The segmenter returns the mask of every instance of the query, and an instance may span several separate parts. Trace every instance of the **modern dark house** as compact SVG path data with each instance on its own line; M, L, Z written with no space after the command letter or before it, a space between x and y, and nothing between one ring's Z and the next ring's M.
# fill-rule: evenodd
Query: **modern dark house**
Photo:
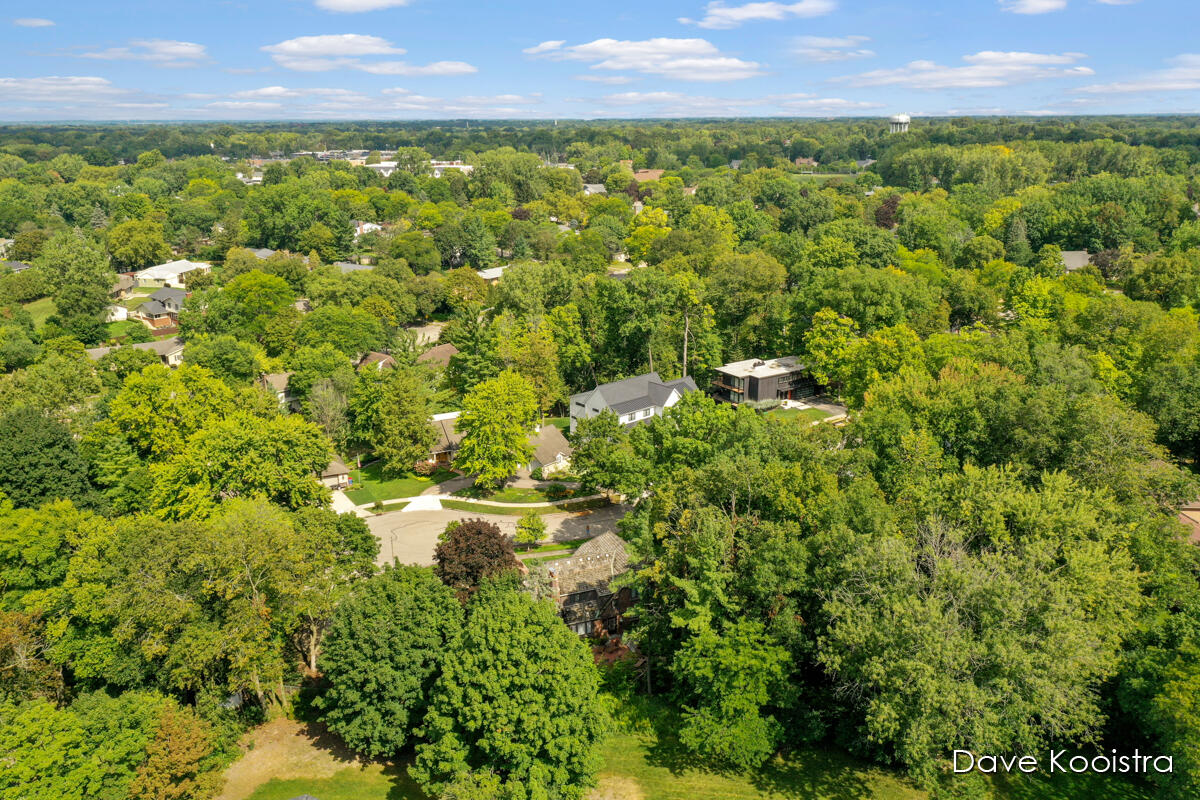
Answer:
M607 409L615 413L623 425L632 425L661 415L664 409L673 406L686 392L699 390L691 376L664 382L655 371L646 374L598 386L592 390L573 395L570 399L570 431L574 434L579 420L595 417Z
M773 400L800 400L818 395L823 389L810 374L807 367L794 355L769 360L753 359L736 362L717 368L717 376L714 383L714 395L719 400L735 404Z

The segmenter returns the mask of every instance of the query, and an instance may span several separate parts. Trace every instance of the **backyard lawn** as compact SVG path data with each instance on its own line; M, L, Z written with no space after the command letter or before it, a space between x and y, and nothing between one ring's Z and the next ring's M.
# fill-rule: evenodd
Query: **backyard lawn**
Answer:
M289 800L306 794L324 800L427 800L427 796L405 775L404 766L384 767L378 764L369 764L361 767L355 766L346 768L329 777L312 779L298 778L286 780L273 779L262 785L245 800Z
M785 409L780 408L767 413L782 419L791 419L802 421L815 422L831 416L821 409L813 408L796 409L792 408Z
M570 417L548 417L544 419L544 424L557 426L564 434L569 433L570 425Z
M666 714L653 722L637 725L639 732L624 731L611 734L601 746L602 763L596 788L587 795L587 800L923 800L928 796L897 771L871 766L835 749L809 748L773 759L754 773L717 773L695 767L694 758L681 748L671 734L656 735L652 727L663 728L674 715ZM261 741L227 772L229 780L218 800L287 800L306 794L325 800L428 800L406 774L406 761L384 766L378 763L357 764L328 744L333 737L312 738L299 733L262 742L265 731L299 725L284 721L266 724L253 735ZM1132 781L1101 776L1018 776L996 783L995 800L1149 800L1150 795Z
M419 476L412 473L398 478L385 479L382 474L382 462L376 461L350 473L353 487L345 492L351 501L358 505L371 504L376 502L419 495L428 488L456 476L448 470L441 469L429 476Z
M49 316L55 313L56 309L53 301L49 296L23 305L23 308L30 313L35 326L40 326L44 324Z

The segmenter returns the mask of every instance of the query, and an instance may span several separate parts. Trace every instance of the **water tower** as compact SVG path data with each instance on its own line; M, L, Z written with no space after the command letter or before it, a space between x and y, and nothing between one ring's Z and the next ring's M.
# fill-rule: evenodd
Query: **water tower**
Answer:
M901 113L895 115L890 118L889 131L891 134L904 133L908 132L909 124L911 120L910 115Z

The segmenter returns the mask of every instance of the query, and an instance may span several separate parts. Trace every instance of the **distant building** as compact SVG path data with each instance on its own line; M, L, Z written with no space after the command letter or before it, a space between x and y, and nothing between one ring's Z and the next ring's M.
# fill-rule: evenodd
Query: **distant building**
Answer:
M639 183L652 181L656 181L661 179L666 170L662 169L646 169L637 171L633 174L633 179Z
M623 425L633 425L661 415L665 409L675 405L684 393L698 389L692 377L686 377L672 381L663 381L655 371L645 374L598 386L591 390L573 395L570 399L570 431L574 433L580 420L593 418L606 410L611 410Z
M364 355L356 364L356 368L360 371L365 368L373 368L380 371L387 369L396 367L397 363L393 357L387 354L372 351Z
M1062 251L1061 256L1064 267L1067 272L1077 271L1090 265L1091 255L1086 251Z
M366 265L349 262L340 261L333 263L333 266L338 268L342 274L347 274L351 272L371 270L374 268L373 265Z
M350 486L350 471L348 467L345 463L335 456L319 477L322 484L332 489L344 489Z
M797 357L788 356L769 360L751 359L724 365L716 369L717 377L714 383L714 393L717 399L735 404L768 400L796 400L814 396L820 393L821 387Z
M382 226L373 222L354 220L352 224L354 228L354 237L357 238L365 234L384 230Z
M547 563L552 583L552 591L564 622L579 636L602 632L618 633L620 617L632 604L632 593L628 587L615 592L611 585L613 579L629 570L629 560L624 541L617 535L607 532L587 541L570 557L551 561Z
M12 273L19 273L31 268L31 265L23 262L13 261L0 261L0 268L7 268Z
M282 373L267 373L260 376L258 380L259 386L276 397L281 409L294 411L299 409L299 402L290 389L290 383L291 371Z
M889 123L889 133L894 134L904 133L908 132L911 117L907 114L900 113L891 117Z
M1181 508L1179 514L1179 521L1187 527L1189 540L1194 544L1200 544L1200 497L1195 500L1184 504Z
M794 160L795 165L800 168L802 173L812 173L818 164L816 160L810 157L799 157Z
M470 175L475 167L458 160L452 161L442 161L432 160L430 163L430 169L434 178L441 178L447 170L452 170L461 172L466 175Z
M133 276L139 286L145 287L176 288L181 289L185 288L185 276L192 271L207 272L211 271L211 266L203 262L193 262L185 259L181 259L154 266L137 272Z
M494 284L499 281L508 265L504 265L481 270L477 270L476 274L488 284Z
M442 369L448 368L450 359L460 351L453 344L443 343L435 346L418 356L418 362L427 364Z
M109 294L111 298L119 300L127 297L136 285L134 278L129 275L118 275L117 282L110 287Z
M133 349L148 350L155 353L164 365L174 368L183 362L184 341L177 337L158 340L153 342L132 344L126 346ZM108 353L121 348L115 347L101 347L88 349L84 352L93 360L98 360Z
M583 191L586 196L596 195L607 195L607 187L603 184L584 184Z

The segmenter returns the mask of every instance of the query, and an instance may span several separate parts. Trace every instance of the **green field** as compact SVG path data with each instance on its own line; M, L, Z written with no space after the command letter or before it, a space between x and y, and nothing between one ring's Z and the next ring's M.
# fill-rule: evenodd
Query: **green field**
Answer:
M508 487L492 492L482 491L472 486L455 491L454 494L458 496L491 501L499 503L534 503L562 501L571 497L573 493L551 499L542 489L529 487Z
M527 508L491 505L484 503L449 500L441 500L442 508L486 514L494 514L514 516L524 515L532 510L539 514L545 514L583 511L599 508L609 504L608 500L601 498L591 500L560 503L553 506L535 506Z
M30 313L35 326L41 326L46 322L47 318L56 312L56 308L52 299L47 297L23 305L23 308Z
M840 751L827 748L808 748L773 758L759 770L750 773L716 772L697 767L694 757L680 747L672 736L645 732L620 732L610 735L601 747L603 765L598 775L598 786L587 795L588 800L924 800L928 795L899 772L866 764ZM273 779L258 786L245 800L289 800L306 793L322 800L428 800L407 775L405 762L384 766L376 763L359 766L349 766L326 777ZM1152 796L1132 781L1094 776L1020 776L994 782L994 800L1146 800Z
M398 478L385 479L382 474L382 462L376 461L350 473L354 487L344 492L351 501L358 505L370 504L391 499L417 496L434 485L456 476L448 470L441 469L429 476L419 476L411 473Z
M796 409L792 408L786 409L780 408L767 413L782 419L792 419L813 422L821 420L831 416L820 409L814 408Z
M321 800L427 800L427 796L407 777L402 766L390 766L385 768L378 764L371 764L361 767L349 767L326 778L281 780L273 779L259 787L247 800L288 800L304 794L309 794Z

